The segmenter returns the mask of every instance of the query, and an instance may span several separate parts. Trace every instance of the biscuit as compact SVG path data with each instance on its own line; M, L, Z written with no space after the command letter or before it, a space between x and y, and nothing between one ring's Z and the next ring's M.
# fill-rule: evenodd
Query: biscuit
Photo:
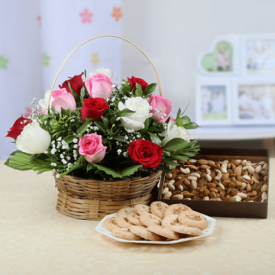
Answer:
M185 211L181 212L178 218L181 224L191 227L196 227L202 230L206 229L208 226L208 222L205 218L204 216L197 212L193 211Z
M198 229L200 228L193 227L189 227L185 225L183 225L179 222L178 217L180 215L168 215L170 216L166 216L162 221L162 226L175 232L190 235L197 236L202 235L202 230Z
M151 232L146 228L142 226L131 226L130 229L131 232L140 237L146 240L155 241L162 241L163 239L163 238L156 234L152 232Z
M112 233L113 236L123 239L128 240L141 240L143 239L131 232L129 228L116 228L114 229L113 229L111 233Z
M150 213L150 207L146 205L140 204L138 204L134 206L134 211L140 215L145 212Z
M150 225L148 228L148 230L156 234L164 237L170 239L174 240L178 240L179 238L179 237L178 233L171 230L158 225Z
M154 225L161 225L161 219L158 217L156 215L145 212L140 216L140 220L145 226L149 227L147 226Z
M174 204L172 205L171 205L166 209L164 213L164 217L171 215L179 215L181 212L186 211L192 211L192 209L185 205L181 204Z
M156 202L151 203L150 207L151 211L151 213L162 219L164 218L164 214L165 210L170 206L165 203L160 201L156 201Z
M133 225L127 218L128 215L132 213L134 213L134 209L132 208L124 208L120 209L117 213L116 222L119 227L123 228L127 228Z
M116 218L108 218L104 220L103 223L104 226L107 230L111 231L115 228L119 228L119 227L116 223Z
M143 224L140 220L140 216L136 213L132 213L128 215L127 218L131 223L137 226L143 226Z

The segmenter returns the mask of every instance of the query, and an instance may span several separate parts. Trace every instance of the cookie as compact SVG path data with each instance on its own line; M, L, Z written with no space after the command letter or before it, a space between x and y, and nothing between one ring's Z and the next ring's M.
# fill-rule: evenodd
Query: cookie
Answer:
M196 227L202 230L206 229L208 226L208 222L205 218L204 216L197 212L193 211L185 211L181 212L178 218L181 224L191 227Z
M113 229L111 233L112 233L113 236L123 239L128 240L141 240L143 239L131 232L129 228L116 228L114 229Z
M158 225L150 225L148 228L148 230L156 234L164 237L170 239L174 240L178 240L179 238L179 237L178 233L171 230Z
M180 223L178 219L179 215L169 215L171 216L166 216L162 221L162 226L175 232L189 235L196 236L202 235L202 230L198 229L200 228L193 227L189 227Z
M143 224L140 220L140 216L136 213L132 213L128 215L127 218L131 223L137 226L143 226Z
M158 217L156 215L145 212L140 216L140 220L145 226L149 227L151 225L161 225L161 219Z
M185 205L181 204L174 204L172 205L171 205L166 209L164 213L164 217L171 215L179 215L181 212L186 211L192 211L192 209Z
M134 206L134 211L140 215L145 212L150 213L150 207L146 205L140 204L138 204Z
M104 220L103 223L104 226L107 230L111 231L115 228L119 228L119 227L116 223L116 218L108 218Z
M160 201L156 201L156 202L151 203L150 207L151 211L151 213L155 215L161 219L165 218L164 217L164 214L165 210L170 206L165 203Z
M142 226L131 226L130 229L131 232L140 237L146 240L155 241L162 241L163 239L163 238L156 234L150 231L146 228Z
M116 222L119 227L123 228L127 228L133 225L127 218L127 217L129 214L134 213L134 209L132 208L124 208L120 209L117 213Z

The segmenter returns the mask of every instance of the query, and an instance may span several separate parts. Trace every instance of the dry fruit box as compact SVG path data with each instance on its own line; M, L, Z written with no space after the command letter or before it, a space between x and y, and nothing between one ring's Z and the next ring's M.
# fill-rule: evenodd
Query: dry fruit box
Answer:
M158 195L157 199L170 205L180 203L184 204L190 207L194 210L209 216L224 217L253 218L267 218L268 210L269 166L269 162L268 151L264 149L218 148L201 148L200 153L187 161L178 161L180 165L171 168L172 172L163 175L159 185Z

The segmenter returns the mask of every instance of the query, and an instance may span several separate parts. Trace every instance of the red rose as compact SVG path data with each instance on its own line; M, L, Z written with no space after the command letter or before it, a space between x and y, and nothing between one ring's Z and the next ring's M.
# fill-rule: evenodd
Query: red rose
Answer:
M89 98L87 99L83 99L84 104L81 109L81 116L83 121L86 122L86 118L92 118L94 122L95 121L99 120L100 118L103 114L105 110L109 108L108 102L107 104L104 98Z
M161 162L162 155L163 151L163 148L155 143L146 140L141 139L136 141L131 142L129 146L128 145L128 150L130 158L136 163L139 163L143 165L143 168L148 168L148 167L152 168L156 168Z
M80 96L81 87L82 88L84 84L82 78L83 72L79 75L77 75L70 79L65 81L62 85L59 85L59 89L64 88L68 91L67 92L71 93L70 89L69 88L68 83L70 83L71 87L76 94L78 94Z
M14 124L10 129L10 130L6 136L6 137L10 137L15 139L16 140L19 135L20 135L23 130L23 128L27 125L33 121L27 118L25 118L22 116L16 120Z
M142 87L143 93L148 85L148 83L144 81L145 80L139 78L135 78L133 75L132 78L126 78L128 79L128 83L129 83L131 87L131 92L134 88L135 91L135 87L136 83L140 84Z

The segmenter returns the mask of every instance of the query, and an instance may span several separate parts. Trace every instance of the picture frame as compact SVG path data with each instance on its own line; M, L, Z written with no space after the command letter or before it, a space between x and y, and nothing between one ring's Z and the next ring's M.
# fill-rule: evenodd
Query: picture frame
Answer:
M199 72L208 77L218 77L231 76L240 74L240 52L239 47L240 49L239 36L237 35L228 35L224 36L219 36L214 39L209 50L204 51L198 56L197 61L197 65Z
M231 97L232 93L231 88L231 84L229 80L224 78L211 78L203 79L201 78L196 80L196 104L195 108L196 112L196 120L200 126L223 125L228 125L232 124L232 116Z
M232 110L233 112L233 123L236 125L275 125L275 79L271 80L267 80L266 78L259 78L255 79L237 79L233 81L233 102L234 102Z
M241 35L241 71L243 76L248 77L254 77L275 76L275 33L267 33L265 34L251 34Z

